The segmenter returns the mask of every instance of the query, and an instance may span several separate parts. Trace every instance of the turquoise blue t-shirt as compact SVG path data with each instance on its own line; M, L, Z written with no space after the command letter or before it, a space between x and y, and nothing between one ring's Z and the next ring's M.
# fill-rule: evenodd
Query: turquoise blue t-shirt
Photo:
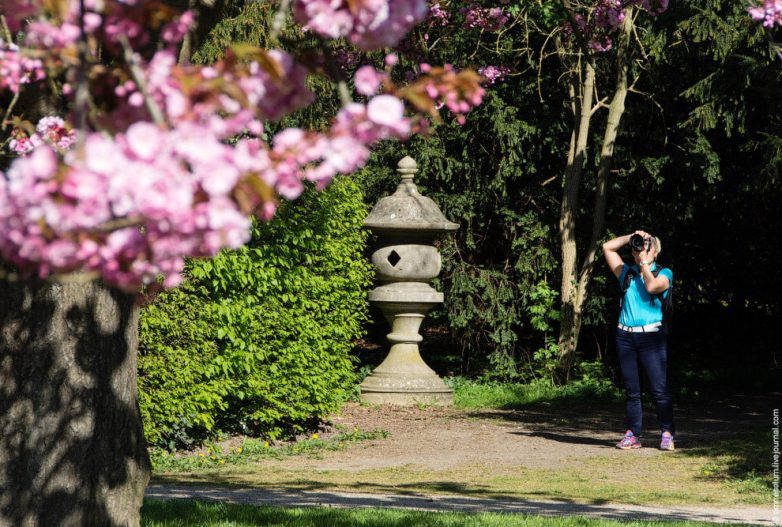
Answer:
M627 272L632 268L635 274L622 302L619 319L619 323L628 326L642 326L663 321L661 300L655 295L651 295L647 292L638 266L625 264L619 277L620 287L623 286ZM659 275L668 277L670 287L662 293L664 298L670 293L670 288L673 284L673 272L667 268L661 268ZM658 267L655 261L649 270L653 271Z

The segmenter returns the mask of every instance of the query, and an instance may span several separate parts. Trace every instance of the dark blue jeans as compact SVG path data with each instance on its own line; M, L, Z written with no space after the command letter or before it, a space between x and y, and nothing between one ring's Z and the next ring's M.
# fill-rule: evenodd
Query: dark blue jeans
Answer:
M619 361L626 391L626 409L627 429L631 430L635 436L640 436L642 428L642 407L640 369L646 374L652 396L655 402L660 431L674 434L673 407L667 384L667 335L662 331L648 333L640 332L627 332L617 328L616 341Z

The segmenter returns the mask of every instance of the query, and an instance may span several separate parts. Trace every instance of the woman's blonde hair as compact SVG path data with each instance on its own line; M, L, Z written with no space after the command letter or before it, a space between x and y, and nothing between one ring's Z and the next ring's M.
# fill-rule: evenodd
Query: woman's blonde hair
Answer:
M658 255L660 254L662 249L661 245L661 241L659 237L653 237L653 241L657 256Z

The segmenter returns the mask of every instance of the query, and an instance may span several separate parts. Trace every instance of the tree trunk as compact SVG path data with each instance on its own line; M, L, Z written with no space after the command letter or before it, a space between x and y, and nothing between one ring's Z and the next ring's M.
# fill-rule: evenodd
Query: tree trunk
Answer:
M633 27L633 12L629 7L617 42L617 64L614 94L610 105L601 148L600 164L598 168L591 237L580 271L576 275L577 257L577 250L575 238L575 209L578 205L577 201L578 189L569 189L576 195L573 201L567 199L569 171L566 171L565 196L563 200L561 223L563 264L562 309L559 343L560 354L558 368L558 377L561 382L568 382L570 378L582 322L582 313L586 298L586 294L594 269L598 242L603 235L607 194L607 178L612 162L616 138L625 108L625 102L628 90L627 78L630 64L630 46ZM571 185L580 185L580 172L578 179L571 176ZM586 112L581 108L582 128ZM565 209L566 203L570 210L567 215ZM588 133L588 116L586 129Z
M194 15L194 21L184 38L181 46L178 58L178 64L183 65L187 65L191 63L192 55L199 47L209 33L217 24L220 20L222 12L225 8L226 3L225 0L187 0L188 10L192 11Z
M178 60L178 65L188 65L190 64L193 52L196 45L195 41L199 30L198 27L200 20L200 14L198 10L199 0L188 0L188 9L193 12L194 21L190 28L185 35L181 45Z
M0 525L20 527L76 526L81 527L115 527L138 526L144 490L149 479L150 467L138 406L136 377L138 328L138 309L132 296L109 289L97 282L73 280L64 282L0 282L3 292L0 302L0 487Z
M592 64L587 61L576 108L581 109L574 125L574 135L571 139L571 148L565 173L565 177L559 227L562 258L561 291L561 310L558 366L560 382L568 382L578 334L575 321L580 317L580 313L576 313L577 287L578 278L576 271L577 261L576 218L581 177L587 149L595 78L595 70Z
M633 29L633 8L628 8L618 40L617 51L617 66L614 95L610 104L601 150L600 163L597 175L597 183L594 206L592 232L586 255L583 262L578 282L577 312L581 314L586 298L586 292L595 267L598 244L604 233L607 196L607 179L612 163L616 139L625 109L625 102L628 91L628 83L627 79L630 65L630 41Z

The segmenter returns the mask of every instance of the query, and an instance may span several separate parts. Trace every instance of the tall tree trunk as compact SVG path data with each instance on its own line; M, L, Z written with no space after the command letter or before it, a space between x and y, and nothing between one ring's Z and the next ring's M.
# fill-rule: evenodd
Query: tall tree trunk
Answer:
M595 70L592 62L586 61L584 77L579 88L580 92L576 106L580 111L575 123L573 132L575 136L571 138L571 148L565 172L563 195L559 225L562 260L561 289L561 318L560 333L558 342L560 353L558 360L560 372L560 380L566 382L569 378L572 356L578 334L573 332L576 328L573 322L576 318L577 280L576 268L577 264L576 219L581 178L587 149L595 78Z
M181 45L178 60L178 64L182 65L186 65L190 64L193 52L196 45L195 41L199 32L200 14L198 10L199 2L198 0L188 0L188 9L193 13L194 19L193 23L185 35Z
M216 26L220 19L222 11L226 8L226 0L187 0L188 9L194 14L194 21L184 38L179 52L178 61L179 65L187 65L191 63L192 55L199 47L211 30Z
M3 293L0 299L0 501L0 524L18 527L76 526L81 527L115 527L138 526L144 490L149 479L150 467L137 401L136 366L138 311L133 296L111 290L96 281L73 281L65 282L0 282Z
M564 211L566 202L563 198L563 212L560 225L571 229L566 252L564 230L562 236L563 270L562 303L562 312L559 345L560 352L558 368L560 382L567 382L570 378L582 322L582 313L586 298L586 294L594 269L598 242L604 234L607 193L607 178L611 167L616 139L625 107L625 102L628 90L627 78L631 59L630 48L633 25L633 11L628 8L617 43L616 76L613 96L610 105L601 148L600 164L598 168L591 237L578 276L576 275L577 253L574 232L576 220L574 210L566 217ZM577 206L577 199L567 205ZM568 181L566 171L566 194ZM567 289L565 271L567 271ZM581 115L585 115L582 107Z

